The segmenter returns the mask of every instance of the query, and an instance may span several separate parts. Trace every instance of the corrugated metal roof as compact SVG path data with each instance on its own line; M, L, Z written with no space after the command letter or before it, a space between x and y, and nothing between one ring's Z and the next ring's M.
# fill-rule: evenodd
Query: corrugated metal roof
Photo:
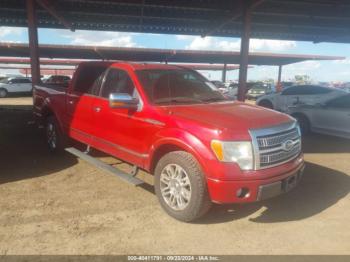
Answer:
M157 33L202 35L212 31L213 35L220 36L239 37L241 30L241 21L242 1L238 0L112 0L99 1L95 0L56 0L51 2L56 11L77 29L117 31ZM259 0L260 4L253 10L252 21L252 38L288 39L321 42L350 42L350 0ZM25 0L2 0L0 7L0 25L15 26L27 26L25 4ZM63 28L63 25L43 9L38 7L38 27L53 28Z
M130 61L157 62L188 63L227 64L239 64L240 52L206 51L183 50L163 49L131 48L111 47L80 46L64 45L39 45L39 53L41 58L62 58L67 59L116 60ZM338 60L345 59L345 57L331 56L309 55L283 54L269 53L251 52L249 55L249 65L283 65L300 62L308 60ZM0 43L0 54L4 57L29 57L29 48L28 44L7 43Z

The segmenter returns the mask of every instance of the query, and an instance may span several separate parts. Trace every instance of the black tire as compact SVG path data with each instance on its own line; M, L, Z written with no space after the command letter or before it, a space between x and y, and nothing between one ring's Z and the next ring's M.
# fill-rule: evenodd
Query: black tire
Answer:
M46 140L48 147L49 151L52 153L58 153L63 151L66 146L66 139L61 130L58 123L56 118L53 116L49 116L46 120L46 127L45 131L46 135Z
M305 115L301 114L295 114L293 115L292 115L297 121L300 127L301 133L304 137L305 136L309 134L310 134L310 122L308 118Z
M209 197L205 176L202 171L198 162L191 154L183 151L173 151L163 156L159 161L155 169L155 192L162 207L169 215L178 220L186 222L189 222L199 218L208 212L212 203ZM182 168L185 172L188 178L187 182L190 184L190 200L186 203L186 207L181 210L176 210L167 203L161 192L161 187L165 185L161 180L161 175L165 168L174 165L176 165ZM182 188L180 193L177 194L182 195Z
M260 101L258 105L269 109L274 109L273 105L270 101L266 100L261 100L263 101Z
M7 97L8 93L8 91L6 89L2 88L0 90L0 98L4 98Z

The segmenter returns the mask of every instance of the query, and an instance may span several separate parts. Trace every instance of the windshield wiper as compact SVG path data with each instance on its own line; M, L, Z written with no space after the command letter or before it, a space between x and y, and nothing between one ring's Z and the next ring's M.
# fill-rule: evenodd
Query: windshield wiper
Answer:
M228 100L222 97L212 97L208 98L202 99L203 102L213 102L222 101L226 101Z
M167 98L156 100L155 103L158 104L171 103L178 104L185 103L202 102L202 100L193 98L189 98L176 97L172 98Z

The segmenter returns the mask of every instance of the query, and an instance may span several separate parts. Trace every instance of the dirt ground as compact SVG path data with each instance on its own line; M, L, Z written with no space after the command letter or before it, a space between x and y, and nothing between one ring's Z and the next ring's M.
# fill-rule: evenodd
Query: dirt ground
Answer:
M59 155L49 155L42 137L42 131L38 130L33 123L30 108L31 98L9 98L0 100L0 255L9 254L259 254L350 254L350 199L349 195L350 183L350 141L327 136L314 135L304 139L304 148L307 165L304 177L299 186L287 194L261 203L242 205L214 206L208 215L195 223L188 224L179 222L165 214L158 203L151 186L136 187L126 184L114 176L99 170L67 153ZM119 165L116 159L104 157L104 161ZM143 173L139 175L151 182L151 175Z

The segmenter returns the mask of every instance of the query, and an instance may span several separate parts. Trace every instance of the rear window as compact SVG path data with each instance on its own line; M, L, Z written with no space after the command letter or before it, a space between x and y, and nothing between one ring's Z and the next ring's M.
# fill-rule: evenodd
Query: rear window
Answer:
M99 90L104 74L109 66L103 65L99 66L93 65L89 66L84 66L80 69L78 73L78 77L75 83L74 90L81 93L85 93L94 95L98 95Z

